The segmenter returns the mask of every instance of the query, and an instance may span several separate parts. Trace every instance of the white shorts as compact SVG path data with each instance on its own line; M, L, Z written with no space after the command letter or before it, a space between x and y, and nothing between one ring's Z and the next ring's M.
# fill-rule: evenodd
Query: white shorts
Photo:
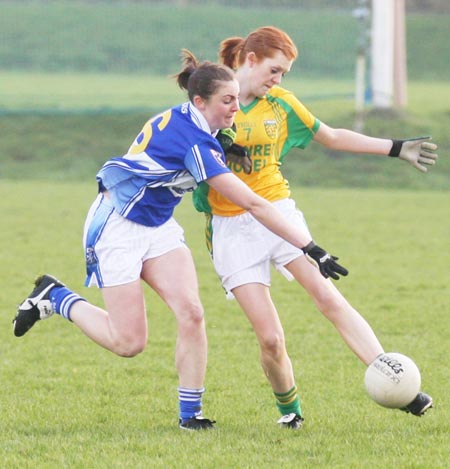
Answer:
M270 266L271 264L289 280L293 279L292 275L283 267L303 254L304 252L271 232L259 222L249 212L240 215L232 217L213 216L212 223L213 235L212 239L214 267L221 280L223 286L227 293L227 298L233 298L230 290L241 285L251 283L259 283L270 286L271 278ZM303 213L295 207L295 202L291 199L284 199L273 203L290 222L309 233Z
M159 227L148 227L128 220L117 213L114 209L110 200L100 193L90 208L85 223L83 241L86 263L87 274L85 286L96 286L100 288L126 284L139 279L144 261L151 258L155 258L179 247L186 247L183 230L179 224L172 218Z

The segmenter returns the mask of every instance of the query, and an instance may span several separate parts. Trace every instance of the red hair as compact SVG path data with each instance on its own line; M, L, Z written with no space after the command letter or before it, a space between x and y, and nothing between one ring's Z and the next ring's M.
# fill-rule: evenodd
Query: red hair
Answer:
M253 52L259 61L264 59L273 57L277 51L281 51L285 55L288 60L295 60L298 55L298 50L289 35L283 31L273 26L261 27L252 32L245 38L237 37L233 37L223 40L220 45L219 56L221 62L231 68L235 69L240 66L245 62L248 53Z

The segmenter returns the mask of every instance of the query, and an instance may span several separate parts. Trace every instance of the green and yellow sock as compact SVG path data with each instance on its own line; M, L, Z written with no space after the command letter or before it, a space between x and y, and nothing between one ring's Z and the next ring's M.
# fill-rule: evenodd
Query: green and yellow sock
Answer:
M300 401L297 391L297 387L295 386L285 393L274 393L276 400L276 404L278 408L282 415L286 415L291 413L295 413L297 415L302 416Z

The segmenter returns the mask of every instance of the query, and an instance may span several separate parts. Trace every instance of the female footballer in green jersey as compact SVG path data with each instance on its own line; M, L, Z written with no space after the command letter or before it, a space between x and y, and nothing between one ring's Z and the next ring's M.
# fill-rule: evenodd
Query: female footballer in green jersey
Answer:
M229 166L251 189L279 208L288 219L306 228L303 216L290 197L289 184L279 170L284 158L292 147L304 148L313 140L331 149L396 157L406 161L425 173L426 166L435 164L437 146L423 138L407 140L395 140L369 137L350 130L332 128L320 121L290 92L279 85L297 57L297 50L291 39L285 32L273 27L262 27L249 34L247 38L233 37L222 41L219 56L223 63L234 69L240 85L240 110L235 114L236 137L235 143L247 149L250 159L243 158L240 165L229 161ZM289 279L294 279L305 289L324 316L332 322L348 346L362 362L368 365L384 350L369 324L348 302L329 279L325 278L308 260L302 251L288 244L253 220L243 209L210 187L209 192L197 193L195 201L212 214L210 225L212 235L209 241L215 268L229 297L234 296L247 316L258 338L262 366L275 394L276 403L282 415L277 423L288 428L300 428L303 419L292 366L286 350L283 327L270 295L270 263ZM415 415L422 415L432 404L431 396L421 393L405 410ZM337 275L329 274L336 279Z

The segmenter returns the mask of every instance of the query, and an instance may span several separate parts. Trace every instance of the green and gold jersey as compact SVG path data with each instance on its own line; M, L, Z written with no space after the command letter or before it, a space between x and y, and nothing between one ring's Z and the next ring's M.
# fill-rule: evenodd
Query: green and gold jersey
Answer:
M240 165L230 164L229 168L255 192L269 201L276 201L290 196L289 184L280 171L280 167L286 155L292 147L305 148L309 143L320 126L320 121L312 115L306 107L290 92L276 85L262 98L257 98L247 106L241 106L235 117L235 121L237 132L236 143L245 146L252 160L252 173L248 175L244 173ZM222 216L235 216L245 211L211 188L201 187L194 192L194 203L197 209Z

